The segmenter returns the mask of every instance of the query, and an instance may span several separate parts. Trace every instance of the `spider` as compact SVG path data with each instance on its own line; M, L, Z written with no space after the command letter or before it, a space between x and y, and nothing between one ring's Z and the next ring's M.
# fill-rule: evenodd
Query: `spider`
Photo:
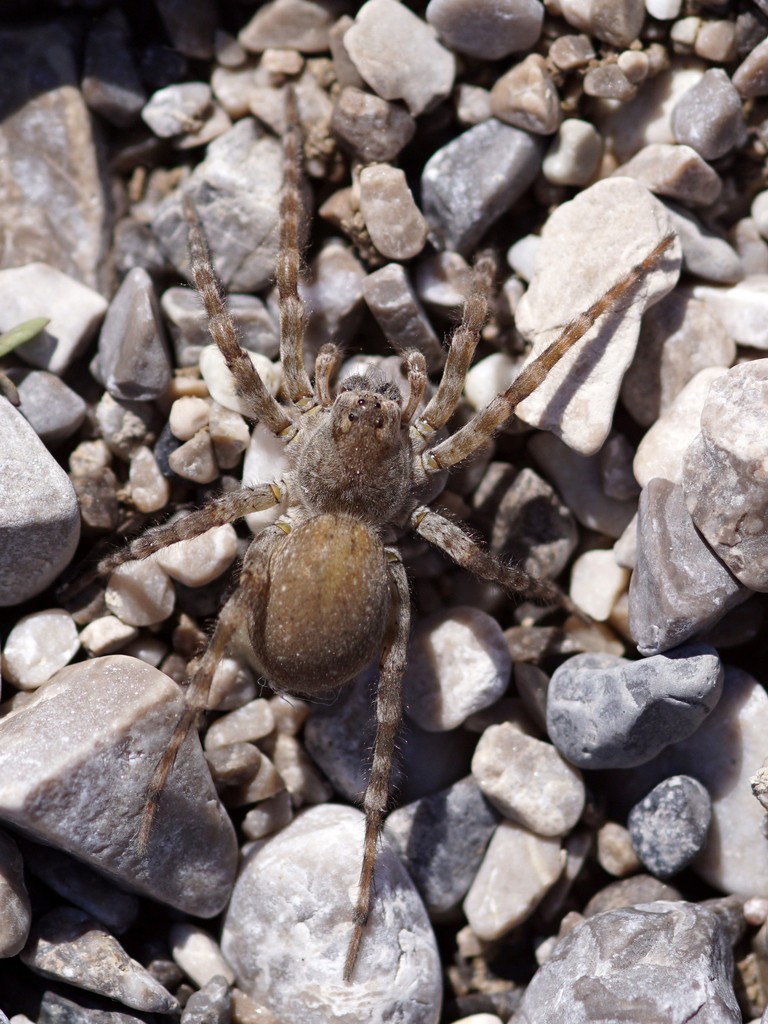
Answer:
M276 275L280 318L280 356L284 372L283 403L272 396L238 341L193 203L187 197L182 204L188 227L191 273L206 311L211 334L234 379L236 392L252 420L262 422L284 445L289 467L278 480L221 495L175 522L155 529L99 563L98 574L104 577L129 560L144 559L165 546L281 504L280 518L253 537L245 554L238 586L222 607L212 635L187 687L186 709L152 778L139 844L146 846L161 794L180 747L206 707L214 671L229 644L244 637L256 666L277 691L315 697L336 692L379 655L379 678L375 702L376 730L369 781L364 795L365 829L361 874L343 975L351 981L373 899L377 842L387 807L396 736L402 713L402 685L410 623L409 585L397 543L409 530L444 551L461 566L508 591L574 610L560 589L490 555L457 524L429 506L445 484L446 470L472 457L511 418L516 408L590 327L656 265L674 237L668 237L574 322L499 395L455 434L440 437L460 401L465 378L488 314L493 266L490 256L477 259L460 323L451 336L443 373L433 396L423 405L428 380L424 356L416 350L404 352L407 394L372 370L333 382L342 357L338 345L326 344L318 351L313 383L304 366L305 309L299 294L301 203L300 197L301 141L294 100L289 92Z

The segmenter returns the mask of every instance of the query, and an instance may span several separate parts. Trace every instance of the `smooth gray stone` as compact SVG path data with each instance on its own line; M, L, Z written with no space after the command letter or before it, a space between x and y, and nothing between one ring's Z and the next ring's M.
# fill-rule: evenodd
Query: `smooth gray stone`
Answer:
M331 130L343 147L366 162L392 161L410 141L416 130L416 120L400 106L354 86L347 86L337 96L331 120Z
M26 942L31 924L32 909L24 878L24 862L18 846L12 837L4 832L0 832L0 958L15 956L22 948Z
M445 44L458 51L485 60L497 60L510 54L532 48L540 37L545 7L537 0L430 0L426 12L426 19L438 32Z
M696 779L686 775L677 775L666 779L658 785L641 801L633 807L628 817L628 827L634 848L643 865L655 876L662 879L670 878L688 865L704 846L712 814L712 805L707 789Z
M710 629L730 610L747 599L751 593L728 569L712 550L695 527L687 508L682 487L662 478L653 478L643 490L639 505L637 559L629 590L629 630L641 654L652 655L673 648L700 633Z
M447 913L459 904L466 894L477 872L488 842L500 819L499 815L485 799L473 778L465 778L446 789L396 809L386 820L386 833L393 841L431 916Z
M492 118L467 130L437 151L425 165L421 181L422 209L439 247L467 253L472 251L486 230L501 216L508 211L533 182L541 167L545 144L542 139Z
M595 916L577 926L557 943L548 962L535 974L526 991L519 1011L509 1024L592 1024L596 1021L663 1021L667 1024L683 1024L694 1019L702 1024L740 1024L742 1017L733 989L733 955L728 934L715 912L693 903L659 901L616 910Z
M57 375L41 370L37 371L12 368L6 372L17 388L20 400L19 410L31 424L40 439L47 445L55 445L75 433L85 418L87 407L82 397L66 385Z
M564 758L580 768L628 768L648 762L667 746L686 738L696 731L717 704L722 692L723 669L715 649L700 644L682 647L667 653L635 662L607 654L580 654L570 659L557 669L551 679L547 696L547 728L550 738Z
M47 450L27 420L8 401L0 400L0 557L0 606L16 605L39 593L49 585L69 563L76 549L80 533L80 515L74 489L67 475Z
M66 851L115 881L119 885L204 918L219 913L229 898L237 863L237 848L233 825L216 796L196 732L189 735L182 747L161 799L146 851L139 851L138 839L151 777L185 706L180 689L167 675L137 659L115 654L66 667L36 692L35 699L9 718L0 721L0 818L24 831L31 838Z
M667 901L677 901L683 898L677 889L648 874L638 874L608 884L591 898L583 910L584 917L588 918L607 911L643 903L650 903L662 900Z
M231 1019L232 1003L229 985L225 978L220 975L216 975L198 991L192 994L186 1003L181 1016L181 1024L229 1024Z
M162 295L159 303L170 324L170 330L178 366L198 366L201 350L212 343L206 316L198 294L188 288L170 287ZM238 327L240 345L248 350L260 353L274 360L279 352L279 341L275 324L266 309L261 299L251 295L229 294L228 305Z
M726 240L703 226L691 212L666 200L665 205L670 215L673 226L681 241L683 257L683 268L693 275L720 284L732 284L744 279L744 269L738 254Z
M115 399L126 401L151 401L164 394L171 381L171 362L159 305L151 278L144 268L137 267L129 271L111 302L100 333L97 354L91 366L93 373Z
M676 141L691 146L706 160L713 160L724 155L732 149L743 144L746 138L746 131L740 96L725 71L720 68L714 68L706 71L700 81L690 89L678 100L671 113L671 127Z
M255 843L245 857L223 924L221 948L235 970L237 985L279 1019L307 1024L357 1024L361 1021L391 1021L400 1024L437 1024L440 1017L442 983L439 956L423 903L400 860L386 840L378 847L374 905L363 935L360 954L351 984L342 982L342 972L352 929L352 906L360 871L364 827L363 814L353 808L327 804L304 811L277 835Z

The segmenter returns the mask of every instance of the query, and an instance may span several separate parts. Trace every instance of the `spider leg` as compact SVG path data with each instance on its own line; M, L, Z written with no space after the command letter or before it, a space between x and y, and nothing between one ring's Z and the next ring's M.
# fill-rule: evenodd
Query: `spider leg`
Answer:
M208 321L209 330L233 377L238 397L248 405L247 415L252 419L261 420L275 434L289 439L297 431L294 422L271 394L245 351L239 343L236 326L228 309L223 291L215 273L210 254L194 203L186 193L181 201L188 228L188 240L191 271L194 283L202 299Z
M302 211L302 205L299 187L301 146L295 90L289 86L286 90L286 129L284 137L284 180L280 203L280 229L279 250L276 265L276 279L278 291L280 322L280 355L284 373L284 390L290 401L301 406L311 403L313 393L304 363L304 336L306 321L305 307L298 290L299 274L301 259L299 247L299 227Z
M420 506L411 514L409 525L417 534L449 555L457 564L483 579L496 583L509 592L524 594L547 605L558 605L582 619L584 615L555 584L537 578L519 567L504 564L487 551L480 547L458 526L427 506Z
M334 344L329 343L322 346L318 353L315 364L315 391L316 397L321 407L326 408L332 404L333 400L331 386L331 382L341 360L341 348Z
M390 562L392 600L389 621L382 651L376 701L376 717L377 725L370 778L364 795L365 827L363 859L357 899L353 918L354 926L344 967L344 981L350 981L355 968L364 929L372 905L377 844L389 797L391 772L397 731L402 717L402 680L405 668L410 622L410 598L406 573L399 556L391 549L387 549Z
M409 390L407 402L403 409L401 417L401 424L406 425L410 423L423 397L427 383L426 359L422 352L412 348L403 354L404 366L407 375Z
M540 355L524 368L509 388L495 398L463 427L450 437L422 454L421 462L426 473L433 473L450 467L470 457L492 437L512 416L517 406L543 382L552 368L586 333L603 313L612 307L655 267L676 236L671 234L663 239L645 259L634 267L583 313L573 320L555 341L550 344Z
M444 426L453 414L461 398L466 375L488 316L489 298L495 270L494 261L489 255L479 257L474 267L470 289L464 301L461 324L453 332L445 365L438 388L412 429L417 441L417 450L423 449L435 432Z

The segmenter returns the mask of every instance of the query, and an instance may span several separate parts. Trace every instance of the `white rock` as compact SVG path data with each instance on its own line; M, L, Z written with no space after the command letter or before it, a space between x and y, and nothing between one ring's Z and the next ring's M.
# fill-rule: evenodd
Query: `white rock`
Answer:
M259 698L219 718L208 730L205 740L205 750L211 750L239 742L252 742L263 738L270 734L275 727L275 720L270 701Z
M168 576L160 566L151 557L140 561L129 562L117 568L110 577L105 596L108 609L129 626L148 626L164 621L172 613L175 602L175 592Z
M569 593L571 600L594 620L602 622L607 621L616 602L627 589L630 575L628 571L617 564L612 550L595 549L584 553L575 560L571 570L571 581Z
M217 943L207 931L191 923L186 922L172 925L169 934L172 955L174 960L194 983L201 988L217 975L223 976L229 984L233 984L235 979L233 970L223 955Z
M758 193L751 205L751 216L763 238L768 238L768 190Z
M409 717L427 731L445 731L457 727L470 715L492 704L502 696L508 686L511 669L511 658L501 627L489 614L472 607L457 607L431 615L423 620L412 633L404 682Z
M682 0L646 0L645 5L648 14L659 20L672 20L678 17L682 6Z
M156 90L142 110L141 117L156 136L166 138L194 132L199 129L210 110L212 99L211 87L205 82L188 82L180 84L175 84Z
M287 790L259 803L245 815L241 825L243 833L249 840L257 840L262 839L287 826L293 818L293 810L290 794Z
M471 928L480 939L489 940L498 938L528 918L560 875L565 865L566 853L561 847L559 839L541 837L514 823L502 821L489 844L479 870L463 904L463 908Z
M139 446L131 456L129 470L129 478L131 499L140 512L147 513L158 511L167 505L170 495L170 488L168 480L163 476L153 452L147 446Z
M211 395L220 405L246 416L251 415L252 411L244 401L235 392L234 382L221 353L215 344L204 347L200 357L200 371ZM282 384L282 371L279 363L274 363L265 356L248 350L246 353L272 395L276 396Z
M80 641L85 650L92 656L101 656L111 654L121 649L138 636L138 630L133 626L128 625L113 615L105 615L94 620L84 627L80 634Z
M54 608L23 616L12 629L7 638L2 657L2 673L7 680L22 690L34 690L70 661L80 647L80 642L75 623L71 615L63 609Z
M591 123L574 118L569 118L562 123L543 161L542 171L547 180L554 184L569 186L586 184L596 173L603 149L603 139Z
M514 381L522 365L522 360L514 359L505 353L496 352L479 360L468 372L465 381L465 396L469 404L476 410L482 409L494 398Z
M525 281L529 281L533 275L537 252L541 243L541 238L536 235L528 235L521 238L511 246L507 253L507 262L516 274Z
M178 439L184 441L191 439L199 430L208 425L210 418L210 405L204 399L192 396L184 396L175 400L171 408L169 416L169 423L172 434Z
M266 483L282 481L289 465L284 442L270 431L261 423L257 423L254 427L244 461L242 481L245 486L255 486ZM275 522L286 509L285 500L273 508L250 514L244 518L250 530L255 534Z
M665 207L641 184L631 179L617 177L601 181L557 208L543 228L534 277L517 310L516 328L535 344L530 358L540 353L574 319L636 265L641 262L672 229ZM643 311L670 291L678 279L682 253L676 240L660 265L644 277L618 307L605 313L579 344L561 360L541 386L517 408L517 415L526 422L552 431L576 451L588 456L599 450L609 432L622 378L634 355ZM591 224L589 247L583 244L584 223Z
M719 317L731 338L738 343L751 346L763 350L768 350L768 275L754 275L731 287L718 287L701 284L694 285L692 289L693 296L707 303Z
M701 414L712 382L727 372L727 367L711 367L702 370L691 379L677 396L668 409L647 432L640 442L633 463L633 471L636 479L641 486L645 486L653 477L661 477L680 484L682 477L682 461L687 448L700 431Z
M202 586L219 577L232 562L237 555L237 535L233 526L228 523L219 527L215 527L197 537L179 542L159 551L155 557L158 565L174 579L190 587Z

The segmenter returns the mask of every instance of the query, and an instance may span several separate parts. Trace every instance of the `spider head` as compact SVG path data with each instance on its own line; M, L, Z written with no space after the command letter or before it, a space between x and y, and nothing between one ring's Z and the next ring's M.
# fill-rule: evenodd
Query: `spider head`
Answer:
M363 444L373 452L395 446L400 447L401 399L399 389L391 382L379 379L371 374L350 376L343 381L332 410L333 432L337 442L345 446L350 443L357 445Z

